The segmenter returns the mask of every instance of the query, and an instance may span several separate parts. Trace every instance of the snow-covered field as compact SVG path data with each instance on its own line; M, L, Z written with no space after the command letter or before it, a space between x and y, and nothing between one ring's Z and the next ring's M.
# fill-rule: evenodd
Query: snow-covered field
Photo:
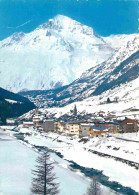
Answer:
M139 141L139 133L137 133L137 136L135 135L134 134L129 136L125 134L120 134L112 135L111 137L105 138L100 138L98 137L91 140L87 143L85 145L86 148L90 148L96 151L111 155L117 157L132 161L139 163L139 142L133 142L135 141L133 140L138 140ZM127 137L130 137L130 139L127 139ZM125 141L127 140L132 140L130 141ZM122 139L117 139L120 138Z
M120 138L121 139L125 139L130 141L131 140L137 142L139 142L139 132L135 132L137 133L131 133L117 134L113 135L113 137Z
M13 137L13 133L16 133L9 130L6 131L0 130L0 195L30 195L31 180L32 174L31 176L31 171L34 167L35 163L38 153L31 148L30 149L31 145L21 143ZM55 173L58 178L58 182L60 182L60 195L81 195L85 194L85 193L90 181L90 179L86 177L80 171L74 172L69 169L69 165L70 163L65 160L60 158L56 154L52 153L51 156L51 160L56 162L55 167ZM52 143L52 139L47 139L39 136L36 135L25 138L28 139L30 143L38 145L53 146L58 146L57 142ZM109 194L112 195L116 193L104 186L101 187L105 194Z
M14 139L0 132L0 193L3 195L28 195L29 193L30 186L31 182L31 170L34 166L34 163L37 156L37 154L30 149L21 144Z
M115 181L121 184L126 187L130 187L139 193L139 170L124 163L115 160L111 158L101 157L88 151L83 148L91 149L107 154L122 158L136 162L139 162L139 143L128 141L120 140L114 137L96 138L90 139L86 144L79 142L79 138L76 137L72 138L60 135L53 133L43 133L33 132L31 136L25 136L25 140L29 142L30 144L40 146L46 146L61 153L64 157L64 159L72 161L78 164L83 167L92 168L103 171L104 175L108 176L110 181ZM121 136L126 138L129 137L134 140L139 140L139 135L133 134L126 134ZM19 131L24 131L26 130L21 128ZM121 135L116 135L119 136Z

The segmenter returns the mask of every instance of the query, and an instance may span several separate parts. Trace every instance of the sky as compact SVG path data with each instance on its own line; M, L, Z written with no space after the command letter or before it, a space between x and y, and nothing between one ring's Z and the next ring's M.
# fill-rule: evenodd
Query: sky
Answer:
M59 14L67 16L82 23L91 27L96 31L96 33L102 36L108 36L112 34L127 34L138 33L138 22L139 14L138 10L139 6L138 7L139 1L137 0L77 0L18 0L0 0L0 40L1 40L11 35L16 32L23 32L27 33L33 30L41 24L47 22L49 19L54 17Z

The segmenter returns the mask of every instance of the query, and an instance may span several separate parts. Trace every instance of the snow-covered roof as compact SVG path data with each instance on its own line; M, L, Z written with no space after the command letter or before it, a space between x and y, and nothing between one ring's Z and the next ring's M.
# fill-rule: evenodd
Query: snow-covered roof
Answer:
M28 122L23 122L23 124L34 124L34 123L30 121Z
M79 125L84 126L91 126L95 124L93 123L82 123Z
M94 131L108 131L106 127L104 126L98 126L100 127L95 126L91 126L91 129Z

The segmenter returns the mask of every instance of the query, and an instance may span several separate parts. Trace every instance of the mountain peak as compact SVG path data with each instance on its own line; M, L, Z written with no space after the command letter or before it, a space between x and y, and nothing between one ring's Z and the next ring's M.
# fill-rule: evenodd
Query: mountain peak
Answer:
M15 92L20 91L25 88L29 90L46 89L51 89L56 87L60 85L66 85L72 82L76 79L79 78L84 71L92 67L95 67L99 64L107 60L113 54L115 47L115 41L118 49L122 44L123 46L122 39L119 45L117 40L110 38L106 38L96 35L93 29L78 22L68 17L62 15L58 15L46 22L33 31L29 33L18 33L14 34L10 37L0 42L0 79L1 87L11 90ZM128 36L125 41L126 42L132 39Z
M57 15L53 18L48 20L48 22L41 25L36 29L46 29L50 28L48 29L58 30L60 33L64 28L64 31L72 32L71 33L75 31L88 35L96 35L96 34L92 28L82 24L81 23L66 16L62 15Z
M59 14L57 15L53 18L53 20L60 21L60 22L63 21L70 21L68 20L73 21L75 21L69 17L62 15ZM51 20L51 19L50 18L50 20Z
M44 28L44 29L49 27L52 26L60 26L64 28L67 28L69 24L69 23L73 23L77 22L68 17L63 15L56 15L55 17L50 19L45 23L44 23L37 28L41 29L39 28Z

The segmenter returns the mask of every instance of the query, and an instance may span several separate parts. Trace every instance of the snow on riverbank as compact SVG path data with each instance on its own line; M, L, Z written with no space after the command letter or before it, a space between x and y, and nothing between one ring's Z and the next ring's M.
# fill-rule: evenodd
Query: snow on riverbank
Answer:
M41 133L32 128L27 129L20 127L18 131L24 133L25 139L29 144L29 146L33 145L40 146L45 146L56 151L61 153L64 157L64 159L60 158L52 152L52 159L58 163L55 167L55 172L59 178L60 184L62 190L60 194L65 195L65 189L69 188L69 195L74 195L78 194L77 188L82 184L82 188L80 194L84 194L89 183L89 180L83 175L79 172L77 173L73 172L68 168L69 164L65 159L74 162L83 167L91 168L96 169L103 172L104 175L108 176L110 181L115 181L121 184L126 187L130 187L139 193L138 181L139 183L139 170L138 170L123 163L110 158L102 157L92 153L87 150L84 150L84 147L94 149L101 152L109 153L116 156L124 154L124 150L129 152L126 157L125 154L123 157L132 159L134 156L134 160L138 160L138 143L134 142L127 142L113 137L105 138L95 138L91 139L86 143L80 142L79 143L80 139L76 137L67 137L63 135L59 135L55 133L44 133L46 132ZM15 152L17 152L17 149L21 149L18 142L13 138L9 147L7 147L3 150L3 154L2 158L7 151L10 146L11 153L13 156L19 156ZM38 154L32 150L33 149L26 149L32 152L31 157L28 157L28 159L32 167L33 167L35 160L34 155ZM5 132L12 136L13 132L9 130ZM112 150L116 147L120 147L120 150ZM17 143L16 150L12 143ZM3 167L4 165L4 161L9 161L9 159L3 159ZM17 195L15 194L5 194L3 195ZM72 185L75 185L75 189L73 189ZM103 187L105 190L109 190L107 188ZM13 155L12 152L12 147L14 151ZM33 159L32 163L29 158ZM4 142L0 142L0 144L4 144ZM65 181L65 174L67 179ZM131 134L129 138L132 138ZM28 148L22 145L20 146ZM106 147L110 145L112 147ZM14 166L14 162L11 164ZM114 194L113 192L108 194ZM73 181L73 183L70 182Z
M114 137L126 139L130 141L132 140L133 141L138 141L139 143L139 132L135 132L137 133L129 133L119 134L115 134L115 137L113 134Z
M0 194L5 195L29 195L30 193L31 180L32 174L31 176L31 171L34 167L36 158L37 158L38 154L36 152L17 141L13 136L13 132L8 130L7 132L0 130L0 170ZM51 156L51 160L55 162L56 162L54 170L58 179L59 184L60 182L60 195L81 195L85 194L85 193L90 181L90 179L84 176L85 175L79 172L80 171L74 172L69 169L69 165L70 163L59 157L56 154L52 153ZM112 195L116 193L104 186L101 186L104 192L104 194L108 194Z
M2 195L29 195L30 191L31 177L31 170L34 166L34 164L37 154L28 148L23 145L19 143L14 139L8 136L4 133L4 134L0 132L0 139L1 137L0 144L0 193L2 193Z
M90 148L96 151L101 152L105 154L111 155L117 157L127 160L132 161L139 163L139 144L138 142L134 142L135 137L133 140L134 141L128 141L124 140L124 135L122 135L122 137L123 139L118 139L121 137L120 136L118 133L117 135L113 135L109 137L103 138L95 138L91 140L87 143L86 142L85 147L90 149ZM132 140L132 138L130 139Z
M138 144L139 136L139 132L138 134L134 133L130 133L120 134L111 134L110 136L104 137L96 137L89 140L86 138L84 138L88 140L86 143L81 139L76 136L72 137L73 138L63 135L59 135L55 133L41 133L36 132L35 135L36 136L26 137L26 141L27 140L32 144L42 145L43 143L48 145L48 147L68 147L73 146L77 148L78 147L95 150L96 151L113 156L125 159L126 160L133 161L138 163L139 161L139 142ZM25 131L22 127L19 132L22 132L31 133L31 129L26 129Z
M3 141L0 141L0 193L2 193L2 195L30 195L31 180L32 174L31 176L31 171L34 167L36 158L38 154L24 145L20 143L16 140L8 136L4 133L4 134L0 132L0 137ZM84 175L80 175L73 172L72 172L65 167L67 167L64 161L63 159L63 161L58 157L54 154L52 154L50 158L58 163L55 166L55 171L58 178L58 182L60 182L60 195L74 195L81 194L81 195L85 193L88 186L90 180L85 177Z
M23 145L13 137L13 131L7 130L6 131L0 130L0 137L3 141L0 141L0 176L1 174L0 181L0 194L5 195L29 195L31 183L31 169L34 169L35 160L38 155L36 152L25 146L28 146L28 144ZM55 154L51 152L51 160L56 162L55 169L56 176L58 177L58 182L60 182L60 195L84 195L88 186L91 180L79 171L72 172L69 167L70 163L59 157ZM31 140L38 145L47 145L45 137L37 138L37 132L35 132L35 136L30 136ZM104 193L110 195L119 194L121 193L116 193L112 190L106 187L101 185L101 188ZM52 139L47 143L52 146L57 145L52 143ZM27 128L26 131L27 133ZM38 144L37 142L38 139Z
M96 138L92 139L88 142L86 144L80 143L79 142L79 138L72 138L60 135L53 133L44 133L40 134L40 133L35 132L30 136L26 136L25 138L30 144L40 146L46 146L61 153L64 157L66 159L74 162L78 164L83 167L92 168L103 171L104 175L108 176L110 181L115 181L123 185L124 186L129 187L133 189L138 192L139 192L139 185L138 187L139 179L139 171L134 168L129 166L124 163L117 161L111 158L101 157L86 150L84 150L84 147L93 149L106 153L113 155L122 157L126 159L133 160L136 162L139 162L139 148L138 143L132 142L128 142L114 138L115 137L103 138ZM118 150L116 149L115 151L115 148L119 148ZM111 146L110 148L107 146Z

